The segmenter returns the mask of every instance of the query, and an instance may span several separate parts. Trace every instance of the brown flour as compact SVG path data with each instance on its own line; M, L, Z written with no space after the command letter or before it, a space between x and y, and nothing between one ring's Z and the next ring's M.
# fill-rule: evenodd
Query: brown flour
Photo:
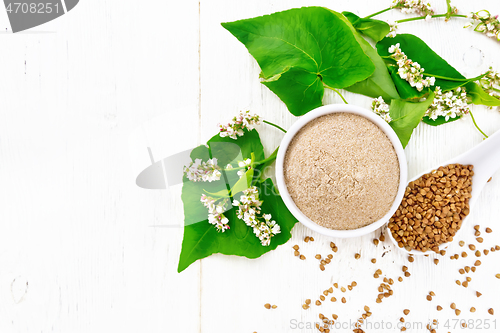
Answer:
M327 228L340 230L355 229L366 226L382 218L389 210L397 194L399 182L399 163L394 147L383 131L371 121L361 116L348 113L334 113L317 118L305 125L292 140L285 155L284 168L284 175L288 190L297 207L314 222Z

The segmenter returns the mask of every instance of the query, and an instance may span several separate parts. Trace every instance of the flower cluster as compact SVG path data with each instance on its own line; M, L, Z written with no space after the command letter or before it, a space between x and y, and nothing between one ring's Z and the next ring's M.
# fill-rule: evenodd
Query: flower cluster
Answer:
M386 37L390 37L392 38L396 37L397 33L397 31L398 27L396 23L392 24L389 24L390 28L390 32L386 35Z
M378 97L372 101L372 110L375 114L379 115L382 119L388 123L389 123L393 120L392 119L389 112L389 105L385 103L385 102L382 97Z
M256 186L253 186L243 191L239 201L234 199L233 205L238 207L237 217L245 222L246 225L252 227L254 234L260 239L262 246L269 246L272 237L280 232L280 227L272 218L271 214L263 214L259 217L261 213L261 207L262 201L259 200L259 194Z
M402 13L409 14L416 13L422 16L429 16L434 15L434 11L431 7L429 3L425 3L421 0L394 0L391 6L393 8L400 9Z
M396 45L392 45L388 50L391 55L392 59L396 60L399 68L398 73L400 77L408 82L411 86L416 88L418 91L422 91L424 87L434 86L435 81L435 77L428 77L424 79L423 75L424 69L416 62L414 62L405 55L402 51L398 42Z
M461 117L462 116L470 111L467 102L467 97L465 88L459 87L453 90L443 93L439 85L435 90L435 97L431 105L426 112L425 116L428 116L430 119L435 120L440 116L445 117L446 122L451 118Z
M218 232L223 232L230 228L228 224L229 220L222 214L226 209L226 207L229 203L229 199L225 198L218 203L217 204L215 199L204 194L203 193L200 200L203 204L208 210L208 220L210 224L214 225Z
M474 31L481 32L485 34L489 37L495 38L500 41L500 22L498 19L498 15L493 16L486 10L482 10L476 13L471 13L468 17L474 21L465 26L465 28L472 27L478 21L480 22L475 26Z
M201 181L206 182L206 181L210 182L220 180L221 175L220 168L217 164L217 158L206 160L208 161L204 162L200 159L195 159L195 161L191 162L189 166L184 166L183 171L189 180L194 182Z
M243 161L238 162L238 166L243 168L244 166L244 169L239 170L237 173L240 178L249 170L251 169L251 159L246 159Z
M491 96L498 98L500 98L500 73L495 71L493 71L492 67L490 67L488 73L480 80L480 84L485 92L489 94Z
M235 117L226 125L219 124L219 129L220 133L219 133L221 137L229 137L235 140L237 139L237 136L243 136L244 132L243 129L251 130L255 128L255 126L260 124L260 117L257 115L251 115L249 111L240 111L239 115Z

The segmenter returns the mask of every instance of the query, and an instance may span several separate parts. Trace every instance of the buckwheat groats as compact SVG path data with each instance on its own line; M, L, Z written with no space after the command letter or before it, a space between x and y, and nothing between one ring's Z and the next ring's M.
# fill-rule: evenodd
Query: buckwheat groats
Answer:
M439 245L452 241L457 231L461 228L463 219L469 214L469 200L471 196L472 187L473 165L450 164L433 171L408 184L401 204L388 225L391 232L400 247L409 250L415 249L424 252L431 250L439 253ZM466 257L467 253L463 252L462 257Z

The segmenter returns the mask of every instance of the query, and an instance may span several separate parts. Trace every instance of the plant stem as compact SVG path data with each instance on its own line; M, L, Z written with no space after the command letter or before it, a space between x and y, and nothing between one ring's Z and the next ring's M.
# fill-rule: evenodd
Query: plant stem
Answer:
M480 75L474 78L466 79L468 78L463 79L446 77L429 73L423 73L423 75L430 77L434 77L438 79L440 79L457 82L465 82L472 81L470 82L476 81L481 79L488 74L490 73L488 72L485 73Z
M473 115L471 111L469 111L469 112L471 116L471 118L475 126L482 135L486 138L488 138L488 136L481 130L477 124Z
M246 166L242 167L236 167L228 169L227 168L221 169L226 172L239 170L247 168L249 166Z
M450 17L452 13L451 0L446 0L447 6L447 17L449 20L449 16Z
M271 122L264 120L262 121L267 124L277 128L285 133L286 133L288 132L281 127Z
M442 79L452 81L462 82L469 81L469 79L462 79L454 78L444 77L439 75L435 75L430 73L423 73L423 75L431 77L434 77L438 79Z
M456 17L467 18L467 15L453 14L450 15L446 13L444 14L439 14L430 16L433 18L446 17ZM420 16L422 17L417 17L399 20L397 21L394 22L396 23L401 23L419 20L422 20L426 18L425 16Z
M394 9L390 7L385 9L384 9L380 11L365 17L367 19L378 15L391 10L392 9Z
M261 161L255 162L253 163L252 167L255 166L264 164L270 161L272 161L276 159L277 155L277 153L279 146L278 146L272 154L267 158Z
M344 102L345 104L349 104L348 103L342 95L337 89L330 87L326 85L323 87L325 87L334 91L339 95Z

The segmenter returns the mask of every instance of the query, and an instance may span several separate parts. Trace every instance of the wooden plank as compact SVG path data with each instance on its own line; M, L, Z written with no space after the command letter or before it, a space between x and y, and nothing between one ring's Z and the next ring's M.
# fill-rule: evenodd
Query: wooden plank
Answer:
M150 163L145 144L151 146L159 159L183 147L191 148L199 144L198 123L199 8L198 1L158 2L144 6L132 1L116 2L103 1L98 4L82 1L70 14L24 34L0 34L4 51L0 65L2 75L0 95L2 99L0 153L0 222L2 229L0 236L0 332L53 332L148 331L199 331L198 307L199 295L199 263L195 264L182 276L176 270L183 230L151 226L182 222L183 216L179 192L142 190L135 185L136 173ZM163 120L162 128L155 128L151 121ZM8 23L3 19L0 26L6 27ZM139 127L139 137L132 135ZM143 135L144 142L134 141Z

